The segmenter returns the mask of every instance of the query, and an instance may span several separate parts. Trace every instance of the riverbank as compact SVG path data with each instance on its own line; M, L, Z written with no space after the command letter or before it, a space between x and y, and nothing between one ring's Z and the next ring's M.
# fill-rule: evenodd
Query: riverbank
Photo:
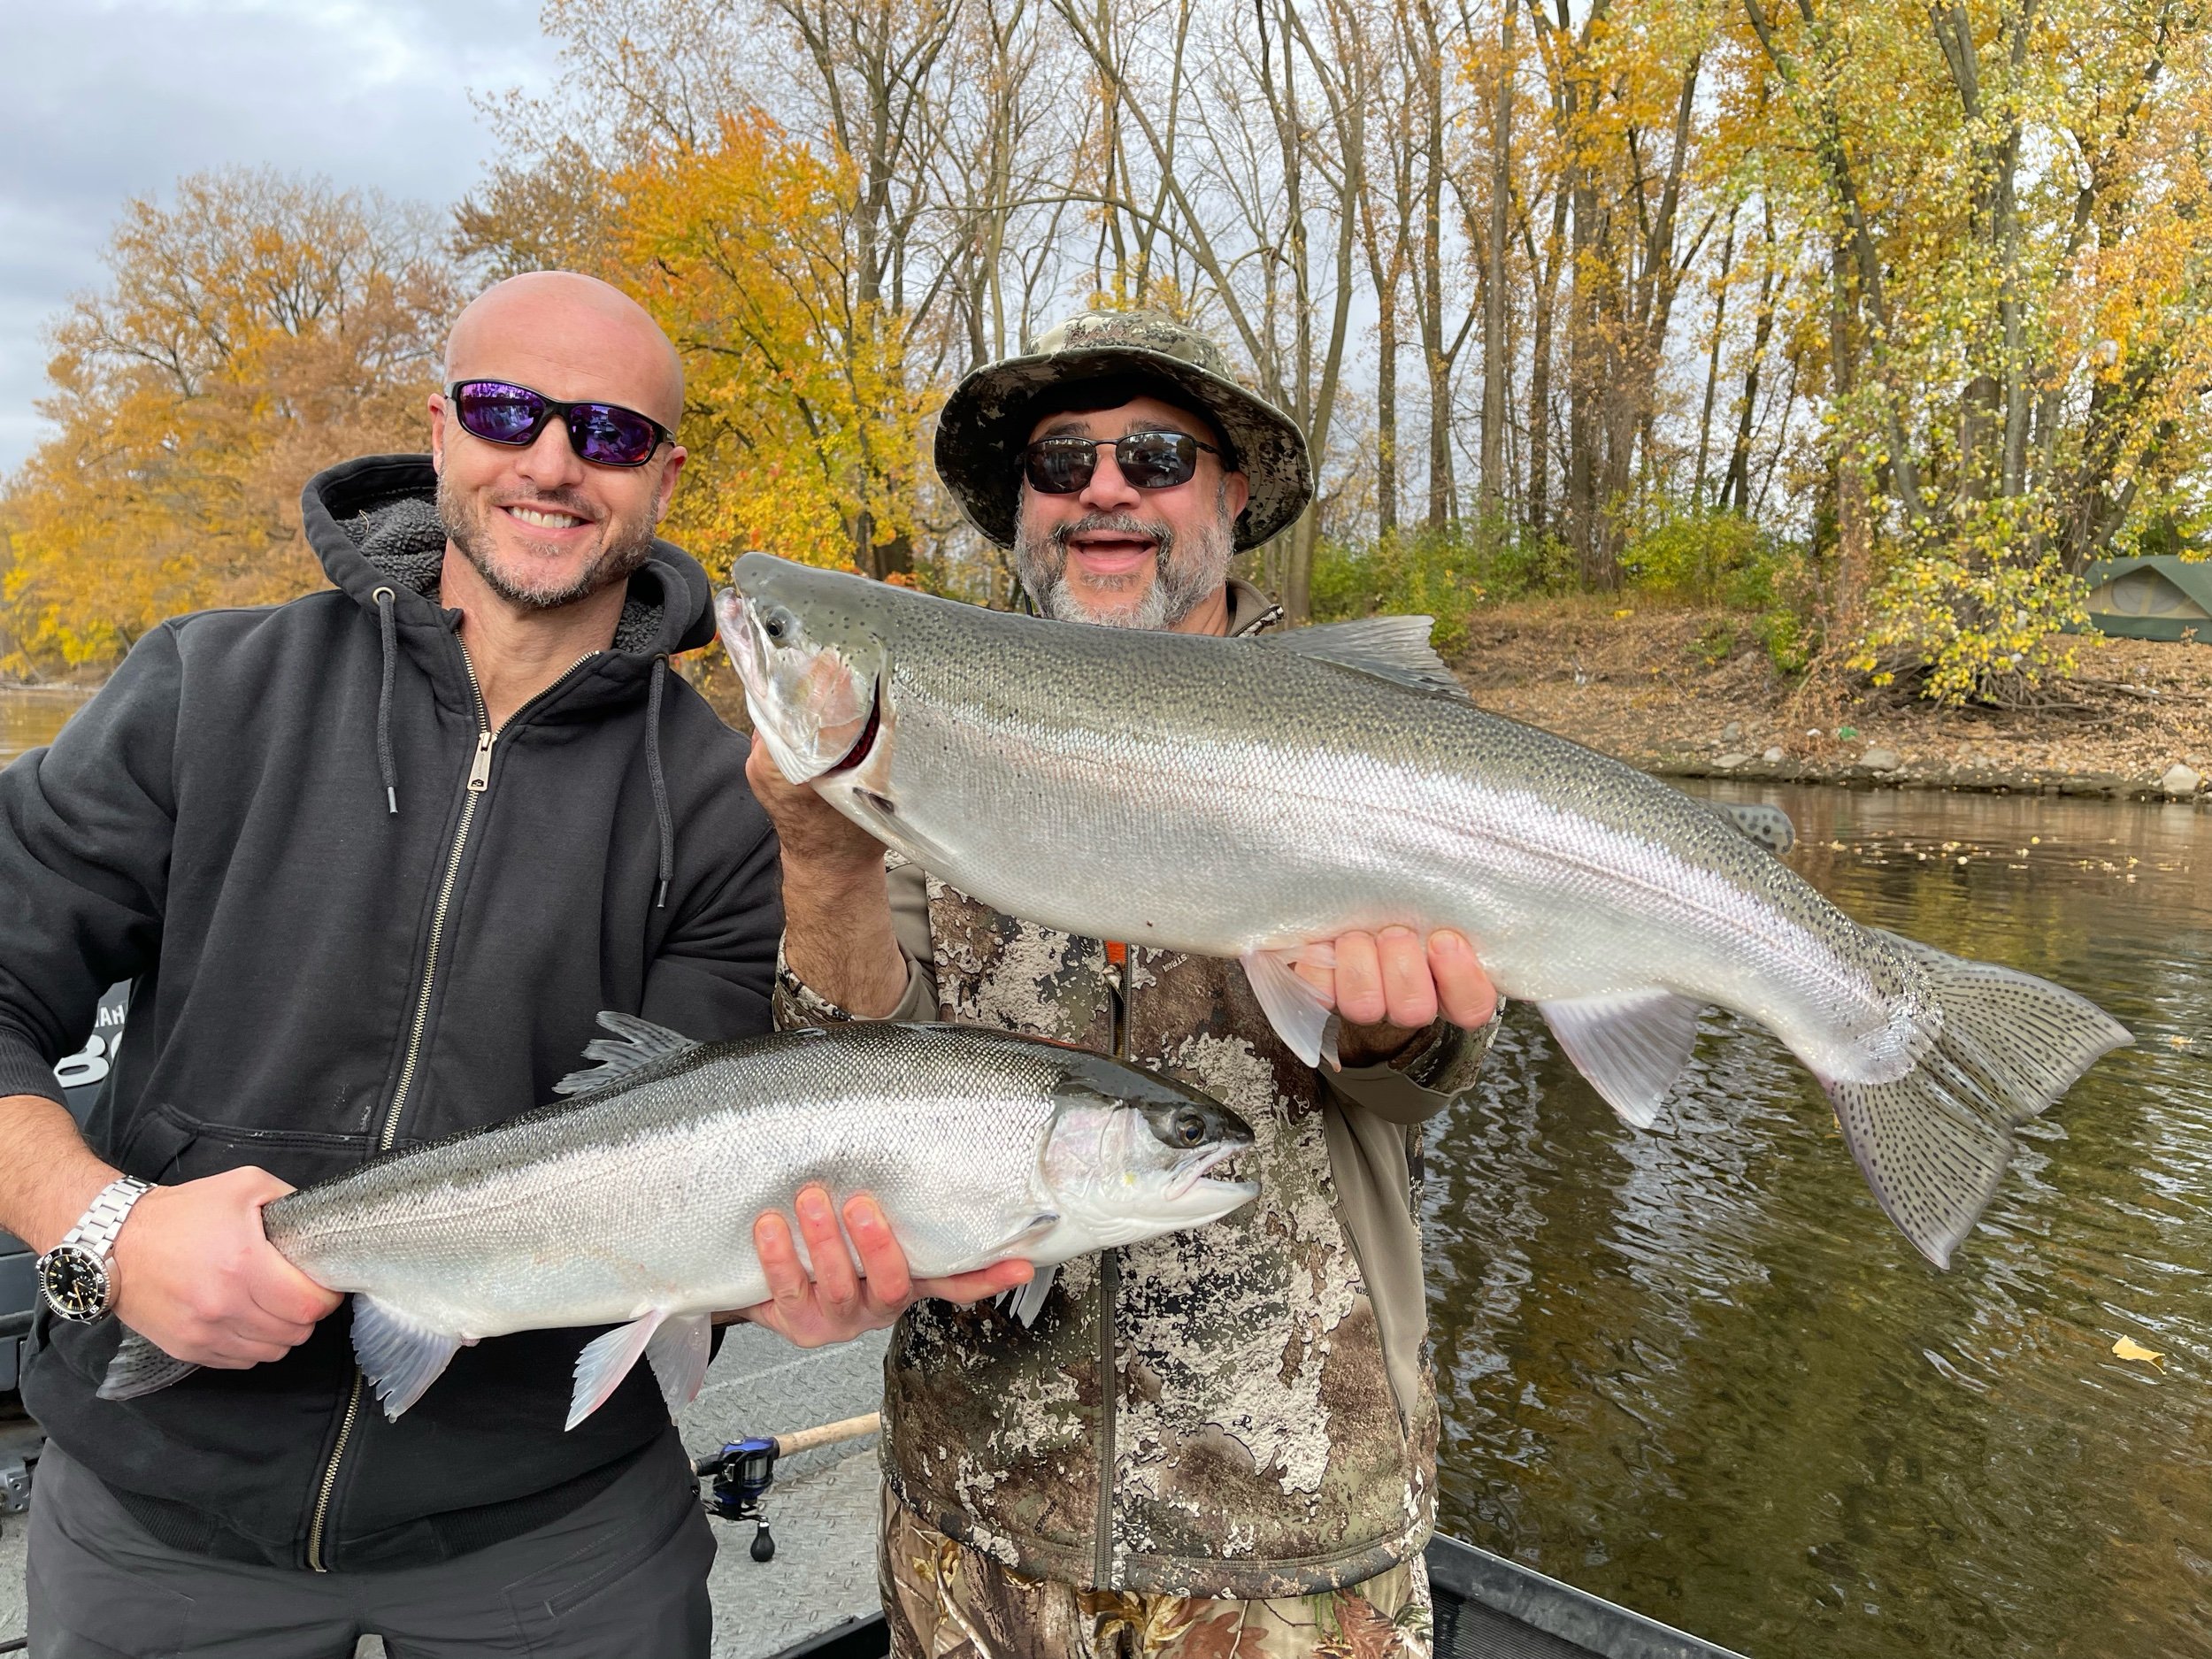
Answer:
M2078 676L2062 689L2062 706L2023 710L1945 710L1886 693L1809 695L1774 669L1746 616L1714 609L1657 609L1640 600L1584 596L1478 611L1452 666L1483 707L1572 737L1659 775L2204 802L2212 764L2212 646L2083 637Z

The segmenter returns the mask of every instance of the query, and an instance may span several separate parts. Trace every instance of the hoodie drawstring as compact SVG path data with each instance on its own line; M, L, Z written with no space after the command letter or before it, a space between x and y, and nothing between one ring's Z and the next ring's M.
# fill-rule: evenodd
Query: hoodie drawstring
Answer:
M657 812L660 840L660 856L656 908L664 908L666 892L672 876L672 820L662 765L660 746L660 724L664 682L669 670L669 658L664 653L655 657L651 672L648 713L647 765Z
M378 609L382 652L382 668L377 725L377 749L380 776L387 791L388 813L396 815L396 772L390 737L390 717L396 655L396 646L395 590L388 586L380 586L372 594Z

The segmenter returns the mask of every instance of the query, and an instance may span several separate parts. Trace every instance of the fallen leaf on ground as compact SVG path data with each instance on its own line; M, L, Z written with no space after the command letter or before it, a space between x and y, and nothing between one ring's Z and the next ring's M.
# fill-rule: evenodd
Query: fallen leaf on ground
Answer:
M2165 1356L2162 1352L2151 1349L2124 1335L2114 1343L2111 1352L2123 1360L2147 1361L2163 1371Z

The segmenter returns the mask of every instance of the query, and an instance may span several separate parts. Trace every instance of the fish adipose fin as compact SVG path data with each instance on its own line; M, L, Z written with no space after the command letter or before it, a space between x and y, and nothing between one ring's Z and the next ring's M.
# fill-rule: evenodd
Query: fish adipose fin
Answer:
M1433 618L1425 616L1390 616L1360 619L1256 636L1254 644L1292 652L1378 677L1420 691L1442 694L1470 702L1467 693L1428 643Z
M97 1397L105 1401L125 1401L138 1398L166 1387L200 1368L196 1364L175 1359L150 1340L134 1332L127 1331L97 1388Z
M445 1370L465 1339L432 1330L371 1295L357 1294L352 1301L352 1343L362 1372L371 1384L388 1419L395 1421L415 1403Z
M1591 1085L1625 1121L1640 1129L1654 1125L1663 1099L1685 1068L1694 1046L1702 1004L1663 988L1541 1002L1540 1009L1565 1054Z
M597 1017L597 1024L616 1034L616 1039L594 1039L583 1050L585 1057L603 1063L569 1074L552 1086L554 1094L566 1095L582 1094L622 1084L646 1067L681 1055L701 1046L697 1041L638 1017L612 1010L602 1010Z
M1291 964L1296 952L1252 951L1240 958L1254 992L1279 1038L1309 1065L1319 1065L1325 1058L1333 1070L1339 1063L1332 1007L1320 993L1296 974Z
M2101 1056L2133 1041L2131 1033L2096 1005L2062 987L2007 967L1952 956L1919 943L1888 935L1925 964L1942 1028L1913 1070L1886 1084L1823 1079L1847 1143L1884 1210L1930 1261L1943 1268L1986 1206L2010 1158L2015 1127L2049 1107Z
M1787 853L1793 847L1796 836L1793 821L1781 808L1763 803L1743 803L1717 806L1716 810L1743 836L1777 856Z
M605 1403L637 1362L666 1317L664 1310L655 1310L637 1319L608 1332L584 1346L576 1363L571 1407L564 1429L572 1429Z
M653 1333L645 1348L646 1357L654 1372L672 1417L697 1396L706 1373L711 1352L710 1314L703 1313L669 1317Z

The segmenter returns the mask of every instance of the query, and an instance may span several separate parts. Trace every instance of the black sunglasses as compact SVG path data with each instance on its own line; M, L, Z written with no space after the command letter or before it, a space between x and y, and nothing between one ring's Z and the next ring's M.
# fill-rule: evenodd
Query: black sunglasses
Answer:
M597 465L630 469L644 465L663 442L673 442L673 433L649 417L623 406L598 402L559 402L524 386L496 380L480 380L455 382L444 393L461 428L483 441L509 447L526 447L535 442L548 421L557 417L564 422L572 449L580 458Z
M1220 456L1223 451L1187 434L1171 431L1138 432L1115 440L1070 435L1050 436L1030 442L1019 453L1029 488L1041 494L1064 495L1079 492L1090 484L1096 469L1096 449L1110 444L1120 472L1134 488L1148 490L1168 489L1188 482L1194 474L1200 450Z

